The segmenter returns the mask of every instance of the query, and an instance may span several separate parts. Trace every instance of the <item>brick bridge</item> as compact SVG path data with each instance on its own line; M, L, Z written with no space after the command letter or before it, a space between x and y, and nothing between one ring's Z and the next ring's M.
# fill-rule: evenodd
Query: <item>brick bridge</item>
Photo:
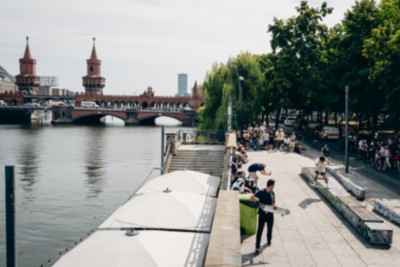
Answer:
M187 109L196 110L203 105L204 101L203 97L198 95L197 90L193 90L193 96L189 97L179 97L157 96L154 95L154 92L150 86L145 92L140 95L126 96L128 95L113 95L91 94L86 94L82 93L75 96L75 106L79 107L82 101L93 101L97 103L101 108L108 108L121 109L125 108L152 109L162 109L177 110L185 108Z
M154 120L158 117L163 116L174 118L182 122L183 125L192 126L196 124L197 118L197 109L203 105L204 101L203 97L199 96L197 90L193 90L193 96L189 97L179 97L155 96L152 88L148 88L143 94L130 96L126 95L110 95L94 94L78 93L72 98L76 101L74 106L54 106L51 108L52 112L52 123L74 123L87 124L99 122L100 119L108 115L122 119L127 125L142 124L154 124ZM54 100L57 96L43 96L39 95L33 96L25 96L19 92L14 93L8 93L0 94L0 99L2 99L10 106L22 106L28 102L44 103L45 101L50 99ZM92 101L98 104L100 108L85 108L81 107L82 101ZM71 100L71 97L66 98L60 95L59 101Z
M97 109L90 108L64 107L58 106L52 108L53 119L52 122L58 124L68 124L72 123L77 124L91 124L100 122L102 117L108 116L112 116L120 119L124 121L125 125L154 124L154 120L160 116L164 116L174 118L182 122L183 125L188 126L194 126L197 122L197 115L196 111L190 110L183 110L179 111L165 110L135 109L124 109L116 110L118 109L96 108Z

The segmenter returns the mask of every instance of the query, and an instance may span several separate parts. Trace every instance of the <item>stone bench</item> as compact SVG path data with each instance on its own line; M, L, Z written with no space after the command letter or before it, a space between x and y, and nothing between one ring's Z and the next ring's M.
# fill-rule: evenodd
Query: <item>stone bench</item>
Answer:
M345 176L350 175L352 174L346 174L344 175L339 173L331 168L327 168L327 172L331 175L341 184L342 184L345 189L350 192L359 200L365 200L365 189L352 182L352 181Z
M392 243L393 231L390 226L367 209L361 203L354 199L346 192L342 192L329 188L317 188L321 195L325 197L332 206L355 228L357 232L363 236L369 243L374 244L390 245ZM314 168L310 168L302 167L301 174L309 180L312 180Z
M399 225L400 225L400 207L394 207L390 206L382 201L375 199L374 200L373 209L384 216L384 217L393 222Z

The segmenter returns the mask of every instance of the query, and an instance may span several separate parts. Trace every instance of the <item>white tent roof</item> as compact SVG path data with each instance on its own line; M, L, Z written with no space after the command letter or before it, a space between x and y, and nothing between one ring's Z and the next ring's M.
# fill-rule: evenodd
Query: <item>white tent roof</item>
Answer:
M159 231L139 231L139 234L135 236L126 236L124 231L111 230L105 231L100 230L94 233L83 242L61 258L52 266L61 267L78 267L83 266L110 267L141 266L145 267L152 266L169 266L173 267L178 266L203 266L205 251L209 238L209 234L190 233Z
M167 187L172 190L211 196L217 196L218 188L220 184L220 178L215 176L194 171L184 170L186 171L176 171L160 176L156 177L145 184L141 187L137 193L141 193L159 191L163 191Z
M147 228L170 229L195 230L210 231L216 204L216 198L189 193L175 191L166 193L162 192L154 192L134 195L134 197L122 206L117 209L112 215L101 224L99 228L113 228L117 229L124 228Z

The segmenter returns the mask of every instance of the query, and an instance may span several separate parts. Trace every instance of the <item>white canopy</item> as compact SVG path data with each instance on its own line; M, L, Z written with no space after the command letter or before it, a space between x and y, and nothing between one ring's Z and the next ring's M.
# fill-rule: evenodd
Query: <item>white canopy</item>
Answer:
M150 192L141 194L137 194L130 200L122 206L117 209L114 213L99 226L100 229L105 228L115 228L115 229L136 227L137 228L144 228L173 229L210 231L216 204L216 198L189 193L174 191L166 192Z
M172 190L211 196L217 196L218 188L220 184L220 178L215 176L194 171L184 170L186 171L176 171L160 176L156 177L145 184L141 187L137 193L142 193L158 191L161 192L167 187Z
M91 235L83 242L61 258L52 266L61 267L75 267L86 266L107 267L156 266L162 267L165 266L171 267L182 266L203 266L205 251L209 238L209 234L190 233L159 231L139 231L139 234L135 236L129 236L125 235L125 231L110 230L104 231L99 230Z

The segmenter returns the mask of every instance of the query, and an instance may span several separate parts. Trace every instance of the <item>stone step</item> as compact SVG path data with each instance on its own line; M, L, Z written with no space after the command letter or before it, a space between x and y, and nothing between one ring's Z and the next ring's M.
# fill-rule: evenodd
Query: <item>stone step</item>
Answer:
M223 159L216 157L173 157L173 160L180 161L189 161L187 160L196 161L219 161L223 162Z
M224 153L214 153L210 152L204 153L199 153L195 151L186 153L183 153L178 151L177 153L176 151L176 155L203 155L218 156L223 156L226 154Z
M210 171L217 172L219 173L223 171L223 169L206 168L198 168L187 166L189 167L175 168L170 168L169 171L178 170L193 170L202 172L203 171Z
M217 166L223 166L223 162L213 161L206 161L190 160L185 160L183 161L172 161L172 164L196 164L201 165L199 164L205 165L209 165L209 164Z
M181 159L173 159L174 162L185 162L183 163L191 162L195 162L212 163L219 163L223 164L224 161L222 161L219 159L207 159L191 158L183 158Z
M222 158L222 159L224 158L224 154L219 155L211 154L180 154L178 153L173 156L174 157L178 158L189 157L203 157L218 158Z
M217 176L221 176L224 170L224 159L225 153L223 150L219 151L201 150L178 150L175 156L173 156L171 164L169 168L169 172L180 170L191 170L209 174Z
M215 168L223 168L223 165L221 164L203 163L180 163L174 162L169 166L174 167L181 167L179 168L188 167L198 167Z

